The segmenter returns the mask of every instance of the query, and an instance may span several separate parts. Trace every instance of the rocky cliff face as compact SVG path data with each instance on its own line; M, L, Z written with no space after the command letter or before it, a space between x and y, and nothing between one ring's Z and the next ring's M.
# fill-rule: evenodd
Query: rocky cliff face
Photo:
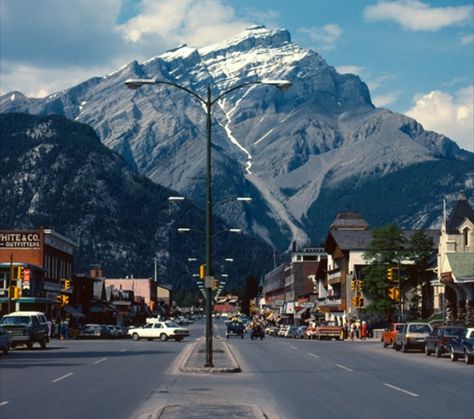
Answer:
M213 105L213 153L214 201L218 202L237 195L250 195L255 199L250 207L236 203L219 206L216 211L231 223L257 235L281 249L286 248L292 239L301 242L319 241L321 237L315 236L312 224L319 222L310 209L316 206L323 190L336 190L354 179L365 179L375 176L382 184L387 175L424 162L448 160L454 165L471 158L472 154L458 148L454 142L442 135L426 131L415 121L403 115L373 107L367 86L355 75L340 75L317 53L294 44L288 31L253 27L224 42L199 49L182 46L142 63L132 62L110 75L94 78L43 99L29 99L17 92L0 97L0 112L18 111L42 114L54 113L92 125L105 145L121 154L130 166L155 182L202 201L205 185L200 179L205 173L206 116L201 102L193 96L171 86L155 85L131 91L123 85L127 78L154 78L182 85L204 98L209 85L214 99L240 83L268 79L287 79L293 84L288 91L262 85L252 85L226 94ZM403 221L412 214L402 212L395 221ZM340 203L333 201L330 211L334 212Z
M168 196L177 194L128 169L122 157L103 146L91 127L56 116L35 116L23 114L0 114L0 146L3 151L0 157L0 194L2 198L0 209L0 227L10 229L28 229L41 227L52 228L76 241L79 245L75 257L77 273L88 273L91 264L100 263L109 277L132 275L139 277L153 277L153 259L158 258L159 282L172 284L177 288L195 290L192 274L197 272L197 265L204 262L204 236L199 232L204 230L205 222L204 212L190 202L183 201L178 204L168 201ZM228 233L215 237L214 252L216 274L227 273L229 286L239 288L247 275L263 276L271 263L271 248L261 241L242 235L231 237ZM234 257L239 262L222 270L223 260L227 257ZM187 235L181 235L176 231L180 227L191 227L196 231ZM226 227L221 220L215 219L214 231L224 231ZM188 256L198 258L194 266L187 261Z

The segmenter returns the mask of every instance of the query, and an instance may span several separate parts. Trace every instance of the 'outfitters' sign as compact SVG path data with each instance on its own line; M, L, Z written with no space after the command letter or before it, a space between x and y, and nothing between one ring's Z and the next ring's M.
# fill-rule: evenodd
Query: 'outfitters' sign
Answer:
M40 236L39 232L35 231L31 231L11 232L0 231L0 249L6 249L4 248L15 249L36 249L40 248Z

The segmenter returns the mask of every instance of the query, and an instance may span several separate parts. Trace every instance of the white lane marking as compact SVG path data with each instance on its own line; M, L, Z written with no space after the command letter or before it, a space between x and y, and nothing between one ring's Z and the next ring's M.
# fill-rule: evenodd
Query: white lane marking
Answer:
M289 345L289 347L295 350L298 350L299 348L293 345Z
M108 358L103 358L101 359L100 359L94 362L94 364L98 364L106 360Z
M52 379L52 383L55 383L64 379L68 377L73 375L74 373L71 372L71 373L66 374L63 376L53 380Z
M396 390L414 397L419 397L419 395L403 389L392 385L387 383L382 383L387 387Z
M10 401L2 401L4 402L0 402L0 407L2 407L10 403L8 402Z
M353 372L353 370L349 368L339 364L335 364L337 367L341 368L350 372Z
M312 353L308 353L308 355L314 357L315 358L319 358L319 355L317 355Z
M125 352L128 350L124 348L125 349L120 350L120 352Z

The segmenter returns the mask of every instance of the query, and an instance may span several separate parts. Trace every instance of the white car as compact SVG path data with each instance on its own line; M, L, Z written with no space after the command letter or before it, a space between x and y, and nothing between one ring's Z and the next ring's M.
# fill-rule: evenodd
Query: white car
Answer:
M148 323L141 327L134 328L128 329L128 334L132 336L133 340L137 341L142 338L149 340L158 339L165 341L169 339L173 339L177 341L181 341L185 337L189 336L189 330L185 328L179 326L175 323L171 321L157 321Z

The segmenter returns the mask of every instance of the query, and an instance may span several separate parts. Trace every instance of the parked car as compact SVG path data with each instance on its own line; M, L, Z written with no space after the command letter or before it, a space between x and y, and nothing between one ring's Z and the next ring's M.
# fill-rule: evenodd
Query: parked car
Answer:
M170 321L157 321L153 322L147 323L142 327L137 327L128 330L128 334L136 341L142 338L145 338L150 341L154 339L159 339L162 341L166 341L169 339L173 339L178 342L190 335L189 330L180 326L174 322Z
M296 331L294 337L298 339L303 339L305 335L305 331L307 330L307 326L303 325L305 326L299 326Z
M11 341L10 336L1 326L0 329L0 349L3 353L3 354L7 355L11 346Z
M423 351L425 346L425 341L428 335L432 332L432 328L428 323L422 322L411 322L403 325L400 331L396 334L395 341L392 347L397 351L401 349L403 353L406 352L410 349L418 349Z
M277 333L277 336L282 337L284 337L287 333L290 327L290 325L281 325Z
M28 349L32 349L34 343L38 343L42 349L46 349L46 345L49 341L48 332L48 324L44 313L31 311L18 311L3 316L0 322L0 326L4 328L9 335L11 340L11 348L14 348L19 345L26 345Z
M107 330L107 326L106 325L96 324L85 324L82 328L79 333L79 338L105 338L110 336L110 332Z
M390 346L393 347L397 335L403 327L405 323L392 323L388 329L387 329L383 332L382 337L383 347L386 348Z
M460 337L456 337L450 340L449 345L451 359L453 362L458 360L458 358L464 358L465 363L468 364L474 363L474 328L468 328L464 336Z
M272 336L276 336L279 329L278 327L274 326L267 326L265 329L265 334L268 335Z
M233 336L238 337L244 338L244 326L242 322L233 320L235 321L232 321L227 324L226 333L226 338L228 339Z
M449 344L452 339L461 337L465 336L466 328L461 326L436 326L433 330L426 338L425 347L425 353L428 357L431 353L435 353L436 357L440 357L444 354L449 352L450 350Z
M294 338L298 327L295 325L290 325L283 336L283 337L287 337Z

